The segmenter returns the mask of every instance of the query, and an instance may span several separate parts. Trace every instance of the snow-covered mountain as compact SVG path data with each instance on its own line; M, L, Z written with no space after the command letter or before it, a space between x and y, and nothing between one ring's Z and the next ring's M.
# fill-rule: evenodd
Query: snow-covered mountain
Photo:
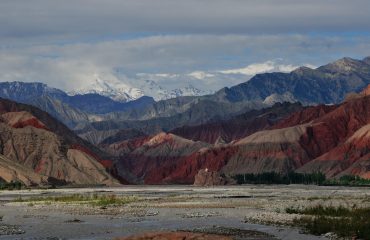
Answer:
M0 82L0 97L3 98L11 99L15 101L23 102L32 99L38 98L44 96L51 96L57 99L63 98L68 95L61 90L54 88L50 87L44 83L34 82L30 83L22 82L15 82Z
M168 87L166 88L159 84L155 80L171 77L167 75L160 76L155 74L155 79L153 80L154 75L144 75L138 75L134 78L121 77L123 79L106 79L103 77L96 75L94 76L94 80L88 85L76 90L68 91L69 96L70 95L97 94L108 97L116 101L125 102L135 100L143 96L153 97L156 101L169 99L181 96L198 96L210 94L213 92L211 91L206 91L195 87L189 83L185 83L179 88L172 89Z
M203 90L196 88L191 84L189 84L184 87L177 89L176 89L172 91L176 96L176 97L181 96L199 96L211 94L213 93L213 91L209 91Z
M211 91L207 91L199 89L195 87L191 84L184 85L183 87L170 90L163 87L154 81L152 80L144 80L144 82L140 87L140 88L144 93L145 95L153 97L156 101L174 98L182 96L200 96L209 94L213 93Z
M115 79L108 79L110 80L105 79L103 80L100 76L96 75L90 84L82 88L72 91L67 92L70 95L78 95L89 94L93 93L108 97L116 101L122 102L126 102L130 101L135 100L143 96L144 96L144 92L137 88L132 87L125 83Z
M110 72L99 75L95 74L90 84L79 89L67 92L71 95L94 93L105 96L117 101L124 102L135 100L143 96L153 97L156 101L169 99L184 96L198 96L212 94L224 87L230 87L248 81L254 75L260 73L279 71L280 72L289 72L296 68L297 66L283 64L278 61L268 61L263 63L251 64L243 68L208 71L198 71L178 73L139 73L128 76L118 68ZM267 101L273 101L278 96L273 96L272 99L267 99ZM280 96L279 98L287 98L287 96Z

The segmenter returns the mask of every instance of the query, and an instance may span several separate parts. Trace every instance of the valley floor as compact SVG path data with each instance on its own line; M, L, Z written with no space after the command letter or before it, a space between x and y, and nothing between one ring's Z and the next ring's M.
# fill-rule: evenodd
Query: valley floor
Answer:
M300 215L286 213L286 209L313 206L320 204L331 206L344 206L348 207L370 205L370 188L362 188L328 187L296 185L246 185L242 186L213 187L203 188L188 186L125 186L118 188L100 188L0 191L0 239L113 239L143 232L185 230L190 231L200 231L212 233L229 233L239 239L325 239L327 238L303 234L301 230L288 226ZM114 199L130 199L125 202L111 202L95 204L70 200L62 201L61 197L74 195L76 199L86 196L96 196L106 195Z

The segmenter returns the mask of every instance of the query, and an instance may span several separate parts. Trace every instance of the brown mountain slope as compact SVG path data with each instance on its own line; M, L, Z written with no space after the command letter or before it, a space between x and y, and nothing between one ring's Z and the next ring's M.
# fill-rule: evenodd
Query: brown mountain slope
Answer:
M338 107L335 105L318 105L320 106L315 106L306 108L300 111L298 111L292 114L288 117L287 118L280 121L271 127L271 129L275 129L284 128L295 126L301 124L305 124L315 120L320 117L336 109Z
M14 167L15 175L26 175L26 171L34 180L36 175L46 176L46 179L55 179L64 181L70 184L103 184L110 185L119 183L105 170L111 164L109 160L103 160L103 156L102 152L98 151L82 140L64 126L44 112L33 107L5 100L0 100L0 154L4 157L18 166L22 166L22 169ZM10 176L4 177L0 175L4 179L10 179ZM40 184L40 181L33 181L36 184ZM6 171L2 171L1 174L6 174ZM23 183L28 184L32 181L28 181ZM18 173L15 169L20 169Z
M206 143L189 140L172 134L161 133L151 137L143 137L136 139L123 141L106 146L107 151L120 156L120 161L116 163L115 167L118 169L129 169L131 172L145 183L172 183L171 181L167 182L163 178L165 175L160 171L157 170L163 166L170 165L175 168L178 162L203 148L206 148L212 145Z
M23 183L28 186L37 185L47 184L48 180L46 176L43 176L35 172L31 169L24 166L8 159L0 154L0 177L7 182L15 182L19 181Z
M185 126L169 131L172 133L179 136L196 141L201 141L211 143L216 143L221 141L226 143L243 138L257 131L267 129L283 119L289 116L291 113L299 111L303 109L302 105L298 103L278 103L271 107L259 110L253 110L225 121L220 121L194 126Z
M365 178L370 178L370 124L367 124L358 130L349 138L346 141L315 159L302 167L297 171L304 172L321 171L326 173L329 177L345 175L358 175Z
M282 130L275 130L258 132L233 144L224 145L208 148L201 149L191 155L177 159L176 164L172 161L166 161L160 165L156 172L163 177L162 181L178 183L192 183L199 170L207 168L211 171L216 171L230 175L241 173L254 173L275 171L278 172L287 172L295 169L301 166L307 162L309 158L297 141L305 132L306 126L298 126ZM150 176L146 176L148 184L152 178Z
M146 183L192 183L194 177L200 169L208 168L210 170L232 175L237 173L286 172L297 170L301 172L310 172L319 171L323 172L329 177L336 177L347 174L353 174L368 178L370 173L369 123L370 125L370 95L350 100L336 106L320 106L308 108L294 114L290 117L274 126L274 129L257 132L233 143L195 148L190 146L195 143L189 142L190 145L181 145L182 151L188 154L161 154L154 160L145 154L154 152L150 148L143 151L135 149L136 153L131 159L128 168L135 169L134 173L140 175ZM156 149L167 148L161 141L154 145ZM128 161L122 158L122 162ZM146 168L150 164L150 169Z

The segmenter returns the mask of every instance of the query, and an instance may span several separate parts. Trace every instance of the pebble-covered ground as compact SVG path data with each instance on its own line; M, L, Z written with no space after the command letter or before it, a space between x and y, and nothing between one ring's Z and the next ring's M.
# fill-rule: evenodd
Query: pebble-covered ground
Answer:
M370 188L324 187L296 185L283 186L251 185L240 186L217 187L203 188L188 186L126 186L119 188L61 189L39 190L5 191L0 192L0 239L113 239L146 232L171 231L183 231L207 234L217 234L226 235L234 239L327 239L323 236L313 236L301 234L299 229L290 226L293 220L301 216L286 213L285 209L291 207L298 208L320 204L324 205L361 206L370 206ZM84 196L99 195L110 195L120 198L133 196L133 200L126 204L116 204L100 206L81 202L58 202L50 201L52 196L66 196L76 194Z

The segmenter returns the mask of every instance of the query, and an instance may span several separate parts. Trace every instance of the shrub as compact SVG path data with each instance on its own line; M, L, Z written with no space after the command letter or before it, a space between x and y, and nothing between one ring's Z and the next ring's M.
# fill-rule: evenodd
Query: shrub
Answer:
M252 174L254 173L240 174L236 175L233 177L237 182L239 184L314 184L321 185L326 179L325 174L318 172L314 173L306 174L291 172L284 174L279 173L275 172L264 172L266 173Z
M287 208L286 211L288 213L301 214L306 216L295 219L294 223L304 228L309 233L317 235L333 232L339 236L347 238L349 237L353 237L370 240L370 208L359 208L355 207L351 209L346 208L342 206L336 207L319 205L314 207L308 207L303 209L293 208Z

